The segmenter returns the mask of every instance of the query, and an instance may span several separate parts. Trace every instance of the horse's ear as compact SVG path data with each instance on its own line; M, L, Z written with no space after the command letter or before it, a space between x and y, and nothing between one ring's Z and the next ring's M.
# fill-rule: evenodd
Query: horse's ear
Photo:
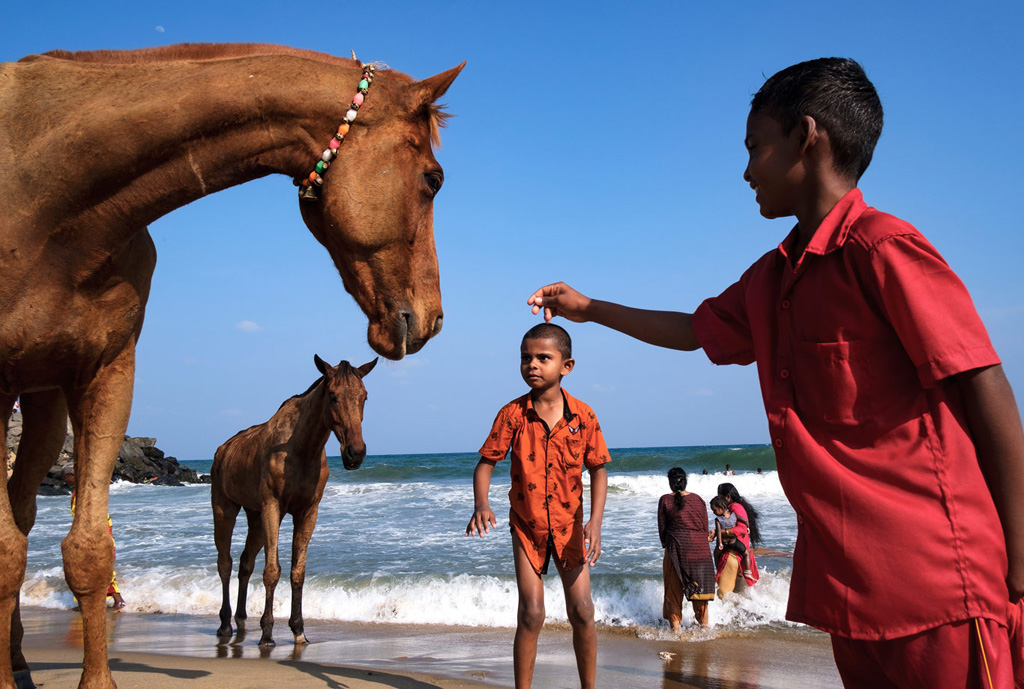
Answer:
M467 63L464 60L461 64L451 69L415 83L412 86L416 94L416 99L420 105L427 105L433 103L444 94Z
M326 369L330 367L325 361L321 359L318 355L314 354L314 362L318 371L322 374L326 374Z
M364 377L373 370L378 361L379 357L361 366L356 369L360 376L360 378Z

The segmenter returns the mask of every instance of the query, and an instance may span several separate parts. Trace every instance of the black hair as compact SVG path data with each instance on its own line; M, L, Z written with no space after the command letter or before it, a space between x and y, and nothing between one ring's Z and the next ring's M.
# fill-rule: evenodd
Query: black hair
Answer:
M567 331L563 328L555 324L547 323L541 323L530 328L523 337L522 342L529 340L551 340L565 360L572 357L572 344L571 339Z
M751 113L762 113L779 121L787 135L803 116L809 116L828 133L835 169L856 182L868 167L883 127L883 110L878 94L859 63L851 59L830 57L806 61L781 70L766 80L751 100Z
M745 509L747 516L751 545L756 545L760 543L761 539L758 524L759 513L754 507L741 496L735 486L730 483L721 483L718 487L717 492L719 496L723 498L729 503L738 503Z
M728 501L724 498L720 496L716 495L709 500L709 506L713 510L716 508L721 509L725 511L729 511L729 505Z
M687 483L687 474L684 469L677 467L672 467L667 474L670 488L674 495L674 501L677 509L681 509L683 506L684 499L681 493L686 489Z

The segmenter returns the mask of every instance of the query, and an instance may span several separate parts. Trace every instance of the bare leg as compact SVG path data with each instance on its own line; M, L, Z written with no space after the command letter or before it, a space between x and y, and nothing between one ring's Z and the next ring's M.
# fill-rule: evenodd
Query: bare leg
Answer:
M701 627L706 628L709 626L709 606L707 600L695 600L691 602L696 621L700 624Z
M21 395L21 402L24 426L18 452L18 459L8 487L8 492L15 521L20 531L27 536L35 522L36 512L36 494L39 486L58 456L66 438L67 408L62 391L54 389L46 391ZM23 631L19 611L20 606L16 605L11 621L11 663L19 686L31 686L29 670L21 649Z
M597 640L594 609L591 593L589 567L585 564L569 570L559 569L565 595L567 615L573 631L573 644L577 662L577 666L582 689L593 689L596 681L597 647Z
M233 502L225 496L221 487L219 476L213 480L211 491L211 501L214 523L214 535L217 552L217 566L222 585L222 604L219 614L221 624L216 635L221 638L228 638L232 635L230 595L229 589L232 566L230 547L236 519L240 506Z
M538 640L545 618L543 579L536 573L517 534L513 531L512 538L514 559L519 599L517 622L513 651L514 663L514 680L516 689L527 689L531 687L536 660Z
M318 514L318 504L314 503L307 512L299 517L293 516L294 525L292 554L291 575L292 602L289 623L296 644L309 643L304 633L304 622L302 612L302 599L308 546L315 528Z
M731 553L726 556L726 562L720 574L718 581L718 597L722 598L727 594L735 590L739 573L739 558L735 554Z
M77 503L72 528L62 544L66 581L80 603L84 632L83 673L78 689L112 689L116 686L109 671L105 631L105 601L114 566L114 544L107 525L110 477L127 425L131 405L134 370L134 342L130 342L112 363L100 369L94 379L82 390L65 391L75 435L76 479Z
M254 510L245 509L248 524L245 544L240 557L238 579L239 586L235 620L240 629L244 628L247 617L247 592L250 579L255 567L256 558L266 543L261 512Z
M271 646L275 645L272 635L274 623L274 613L273 609L274 595L280 576L280 570L278 550L278 540L281 517L279 505L274 500L264 504L262 512L262 519L265 535L265 563L263 578L266 594L264 611L261 620L261 626L262 634L259 646Z

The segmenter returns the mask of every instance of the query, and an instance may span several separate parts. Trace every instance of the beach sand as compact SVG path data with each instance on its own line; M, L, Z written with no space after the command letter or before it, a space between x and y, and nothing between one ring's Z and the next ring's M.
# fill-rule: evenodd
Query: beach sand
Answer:
M358 689L389 687L396 689L477 689L485 687L512 687L512 629L343 623L307 620L306 630L313 643L300 647L293 645L286 621L277 619L275 627L276 648L260 650L258 619L249 619L249 635L219 646L214 633L219 622L215 617L109 612L108 627L110 666L120 689L187 687L194 689L243 689L263 687ZM676 637L666 629L641 631L647 638L639 638L635 630L599 629L598 687L673 689L824 689L841 687L827 635L805 629L763 628L755 632L689 630ZM81 618L77 613L24 607L25 649L36 685L43 689L75 689L81 670ZM578 688L569 628L548 625L541 635L534 686L540 689Z

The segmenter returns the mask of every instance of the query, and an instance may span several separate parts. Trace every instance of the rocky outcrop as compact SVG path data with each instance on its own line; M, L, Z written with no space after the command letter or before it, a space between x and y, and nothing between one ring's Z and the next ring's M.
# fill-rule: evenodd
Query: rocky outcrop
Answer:
M200 476L192 469L181 466L176 458L167 455L157 447L155 438L136 438L125 436L113 472L113 479L139 483L153 483L159 485L181 485L185 483L208 482L209 476ZM49 495L70 493L63 479L64 466L73 465L73 434L69 421L65 443L56 462L45 477L39 489L40 494ZM16 450L22 434L22 415L16 412L10 419L7 440L7 467L9 477L16 459Z

